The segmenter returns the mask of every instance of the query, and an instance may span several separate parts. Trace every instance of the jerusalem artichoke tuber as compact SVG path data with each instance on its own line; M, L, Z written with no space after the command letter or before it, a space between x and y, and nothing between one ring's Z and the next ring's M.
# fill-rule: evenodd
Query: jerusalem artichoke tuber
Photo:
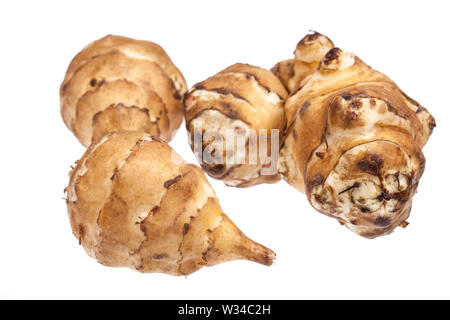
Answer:
M217 198L200 167L185 163L166 143L143 132L130 132L122 131L108 134L89 147L70 175L70 182L66 190L68 194L67 203L71 226L74 234L89 255L105 265L116 267L129 267L141 272L160 272L175 275L187 275L196 271L203 266L209 266L232 260L243 259L254 261L266 265L271 265L275 256L272 251L246 237L222 211Z
M287 126L284 145L281 149L279 166L280 172L285 180L300 191L305 192L312 206L319 211L337 219L353 231L364 237L372 238L390 233L399 225L403 225L410 213L412 201L425 166L425 159L421 151L433 129L435 121L426 109L404 94L395 83L383 74L372 69L354 55L334 47L327 53L316 71L306 76L300 88L285 103Z
M277 159L279 148L279 131L284 130L285 122L283 106L287 93L281 82L268 70L244 64L235 64L202 82L195 85L185 96L185 107L186 127L190 135L191 147L199 160L203 169L213 178L220 179L229 186L246 187L261 183L273 183L280 180L277 170ZM204 155L209 152L213 155L211 160ZM195 144L201 144L198 149ZM274 131L276 136L271 137ZM242 143L235 142L240 139Z
M65 78L61 86L60 92L62 117L66 125L85 147L110 132L118 130L142 130L156 136L166 141L170 141L183 120L182 97L188 89L182 74L174 65L163 49L157 44L147 41L140 41L124 37L109 35L90 44L74 57L68 68Z

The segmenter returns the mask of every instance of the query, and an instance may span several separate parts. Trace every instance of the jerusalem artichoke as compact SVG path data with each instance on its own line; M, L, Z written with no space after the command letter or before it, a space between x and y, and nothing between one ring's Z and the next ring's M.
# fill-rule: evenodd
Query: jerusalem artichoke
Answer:
M203 169L213 178L220 179L229 186L246 187L261 183L273 183L280 180L277 170L277 159L279 148L279 132L285 129L285 120L283 106L287 93L281 82L268 70L244 64L235 64L202 82L195 85L185 96L185 109L186 127L190 135L191 147L199 160ZM207 153L213 154L209 159Z
M183 120L182 97L188 89L182 74L174 65L163 49L157 44L147 41L140 41L124 37L109 35L90 44L74 57L68 68L65 78L61 86L60 92L62 117L66 125L75 135L84 146L88 146L92 142L111 132L118 130L141 130L152 134L166 141L170 141Z
M65 189L68 194L67 203L71 226L74 234L89 255L105 265L116 267L128 267L141 272L160 272L175 275L189 275L204 266L209 266L236 259L245 259L271 266L275 255L272 251L248 239L222 211L217 198L201 169L195 165L187 164L163 141L142 132L130 132L122 131L108 134L90 146L71 173L69 186Z
M354 55L334 47L327 53L316 71L306 76L300 88L285 103L287 126L284 145L280 153L279 170L285 180L300 191L305 192L312 206L319 211L337 219L353 231L364 237L372 238L390 233L399 225L404 225L410 213L412 201L425 166L425 159L421 150L425 144L435 125L435 120L425 108L404 94L392 80L368 66Z

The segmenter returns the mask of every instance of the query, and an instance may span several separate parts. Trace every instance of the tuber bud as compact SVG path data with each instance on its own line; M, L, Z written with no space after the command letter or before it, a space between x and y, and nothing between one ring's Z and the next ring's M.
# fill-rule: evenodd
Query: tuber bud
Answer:
M317 32L314 32L305 36L297 45L295 52L295 59L284 60L276 64L271 70L282 82L288 90L290 94L294 93L301 88L311 75L313 74L328 51L334 47L333 42L327 37Z

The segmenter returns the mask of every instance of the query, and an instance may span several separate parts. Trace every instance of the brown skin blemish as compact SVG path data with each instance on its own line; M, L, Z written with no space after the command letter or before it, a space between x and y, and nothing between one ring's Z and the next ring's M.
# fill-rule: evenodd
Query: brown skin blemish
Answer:
M391 219L387 218L388 217L383 217L379 216L379 218L378 216L374 222L374 224L381 227L385 227L390 225L391 223Z
M249 101L242 96L228 89L224 88L215 88L213 89L208 89L208 91L211 91L216 92L220 94L228 95L228 94L233 96L239 99L249 102Z
M358 120L358 116L355 112L351 111L353 112L345 112L344 117L344 119L343 119L346 126L348 126L354 121Z
M168 255L164 253L158 253L160 254L155 254L151 257L154 259L158 260L163 259L168 257Z
M325 135L323 132L322 137L322 143L323 141L326 145L326 149L328 152L328 143Z
M314 194L314 199L319 203L323 205L327 202L319 195L317 194Z
M293 69L293 64L292 62L288 62L287 65L287 66L289 69L289 75L288 73L289 78L292 78L295 74L294 67Z
M190 228L190 224L189 223L185 223L183 229L183 235L186 235L188 232Z
M324 59L323 62L326 65L328 65L335 60L337 60L338 59L340 55L341 49L335 47L335 48L332 49L326 54Z
M119 172L120 171L118 167L116 167L113 172L113 174L110 179L111 179L112 182L116 177Z
M376 103L375 99L370 99L370 102L371 106L375 106L376 104Z
M182 97L178 91L176 91L173 95L173 97L177 100L181 100L182 98Z
M396 172L395 175L397 183L397 187L400 192L400 185L399 176L399 172Z
M416 109L416 113L419 113L425 110L426 109L422 106L420 106Z
M296 141L297 137L297 132L294 128L293 133L293 137Z
M83 228L81 224L80 223L78 230L79 238L78 236L79 244L80 245L82 244Z
M390 200L391 198L385 189L383 189L381 194L377 197L377 200L381 202L381 201L386 200Z
M310 191L315 187L322 184L324 182L324 178L322 174L319 173L315 175L312 180L308 183L308 187Z
M371 154L366 154L364 158L357 163L357 167L362 171L366 172L373 175L378 175L381 168L383 164L383 161L381 157L377 154L369 153Z
M322 152L316 152L315 155L321 159L325 158L324 157L324 153Z
M428 126L429 124L429 128L431 131L436 127L436 123L434 119L433 119L429 122Z
M393 106L390 102L384 99L383 99L385 102L387 106L388 111L391 112L400 117L407 120L410 120L408 116L398 109Z
M198 84L194 86L194 89L197 90L204 90L205 89L204 85L200 84Z
M150 212L151 214L152 215L153 215L158 211L160 207L158 206L156 206L152 208Z
M306 37L307 41L313 41L320 37L321 35L321 34L317 32L313 32L315 33L309 35Z
M321 34L317 32L315 32L306 36L302 39L300 41L297 45L297 47L301 45L304 46L308 46L312 45L311 43L307 43L307 42L311 42L316 40ZM295 55L295 50L294 53Z
M360 211L364 213L369 212L371 211L369 209L365 207L361 207L360 210Z
M272 90L268 87L263 84L256 75L250 72L245 72L246 79L249 79L254 78L258 85L265 89L268 92L272 92ZM281 99L283 98L275 92L274 93Z
M92 87L96 86L97 82L98 81L94 78L90 80L90 84Z
M280 70L280 65L278 64L273 68L270 70L277 76L279 76Z
M311 105L312 104L308 101L306 101L299 110L299 113L301 117L304 115L307 110Z
M409 186L408 187L408 188L403 191L388 195L387 198L387 200L394 199L401 202L404 202L408 200L410 196L410 192L411 190Z
M349 105L350 109L351 108L359 109L362 105L362 102L358 99L354 99Z
M405 221L404 221L399 225L403 228L406 228L409 224L409 222Z
M220 104L223 108L225 112L225 115L233 119L239 119L239 115L236 111L232 109L229 103L227 103L221 102Z
M202 166L204 170L208 171L209 172L214 175L218 175L223 173L225 169L225 166L223 164L219 164L214 166L209 167L205 166Z
M180 180L182 176L180 175L179 175L174 178L169 180L164 183L164 187L168 189L169 188L179 180Z
M348 101L352 99L352 95L348 94L344 94L340 96L345 100Z

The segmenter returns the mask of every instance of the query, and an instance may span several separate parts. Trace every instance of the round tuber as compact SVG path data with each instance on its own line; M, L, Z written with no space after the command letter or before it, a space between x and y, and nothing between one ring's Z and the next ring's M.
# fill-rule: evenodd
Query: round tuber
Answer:
M147 41L141 41L119 36L109 35L90 44L74 57L68 68L60 89L61 109L62 116L66 125L84 146L88 146L93 142L110 132L121 130L143 130L166 141L170 141L183 121L182 98L187 90L187 86L182 74L174 65L164 50L157 44Z
M245 64L235 64L196 85L185 95L185 109L186 127L190 135L190 144L203 169L213 178L222 180L227 186L247 187L262 183L273 183L280 180L277 167L280 138L285 127L284 100L287 96L287 92L282 83L268 70Z

